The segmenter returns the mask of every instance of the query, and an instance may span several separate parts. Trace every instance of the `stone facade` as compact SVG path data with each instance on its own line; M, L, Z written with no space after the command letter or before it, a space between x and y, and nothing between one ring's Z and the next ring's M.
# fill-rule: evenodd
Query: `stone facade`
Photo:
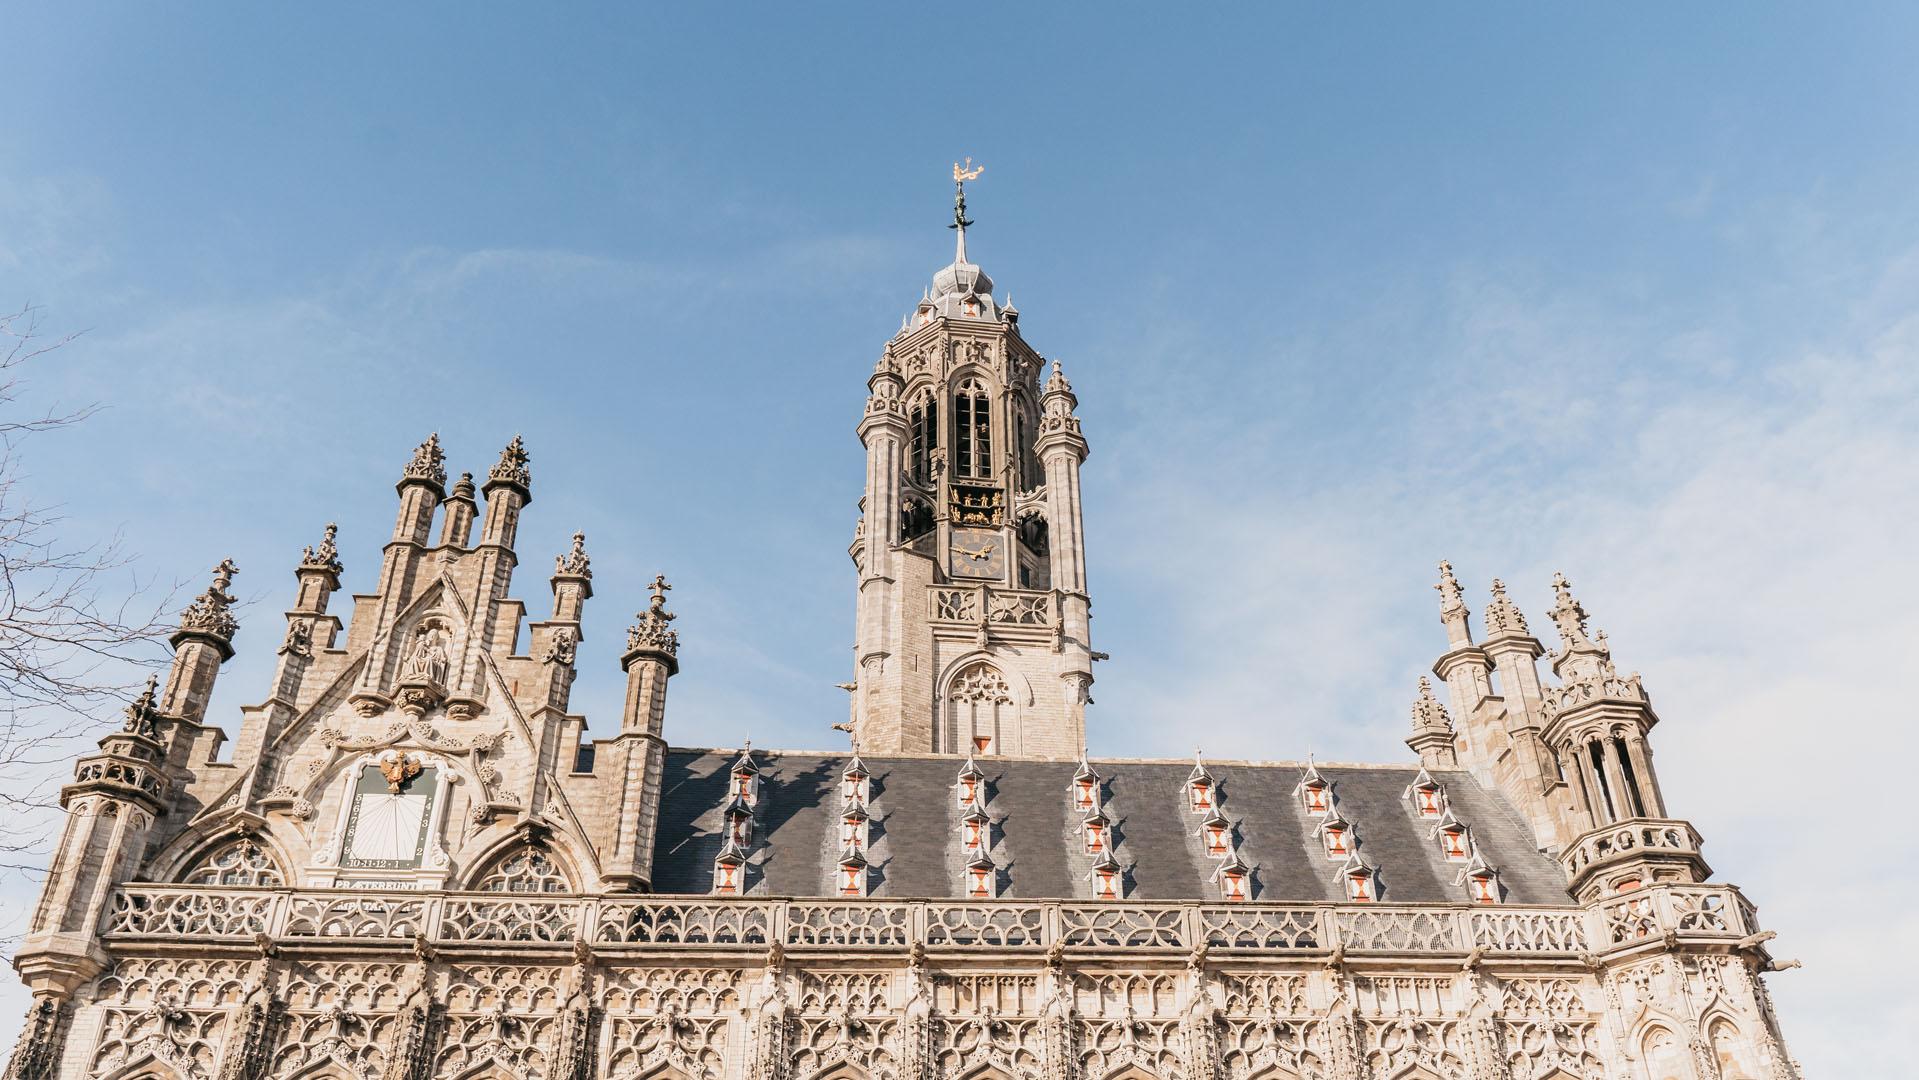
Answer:
M618 650L628 689L622 714L593 740L567 705L577 663L612 661L581 643L580 614L595 585L583 535L554 559L549 616L532 624L511 592L517 527L534 491L526 446L514 438L478 487L464 474L450 488L438 439L423 442L401 470L395 528L347 624L328 612L344 573L333 527L301 556L276 673L261 703L242 710L230 761L206 705L235 631L229 561L182 616L169 678L148 688L62 791L69 818L15 967L36 995L5 1080L479 1080L973 1080L1400 1080L1796 1080L1762 978L1774 965L1747 899L1710 878L1693 828L1668 814L1649 748L1656 717L1638 675L1622 676L1562 577L1549 683L1535 666L1545 651L1497 582L1476 642L1461 585L1443 565L1439 587L1448 648L1435 665L1451 709L1421 679L1409 740L1418 764L1089 761L1083 745L1092 663L1077 471L1087 455L1070 386L1019 337L1017 314L965 254L964 201L958 201L959 252L881 356L859 432L869 454L862 519L851 552L859 577L851 755L669 748L664 705L680 649L662 578Z

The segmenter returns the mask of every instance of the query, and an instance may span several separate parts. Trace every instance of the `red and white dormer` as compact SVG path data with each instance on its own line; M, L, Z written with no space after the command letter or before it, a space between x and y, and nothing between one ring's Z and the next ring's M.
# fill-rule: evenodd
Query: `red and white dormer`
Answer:
M856 753L842 774L840 789L842 808L857 805L864 807L870 800L870 774L860 757Z
M1496 904L1501 902L1502 892L1498 879L1498 870L1486 862L1475 846L1467 864L1456 878L1455 885L1464 888L1469 901L1482 904Z
M1109 845L1107 850L1101 852L1094 860L1088 879L1091 885L1093 898L1099 900L1118 900L1124 897L1123 869L1113 855Z
M1097 855L1108 850L1112 843L1112 822L1103 809L1096 808L1082 819L1080 826L1083 850L1087 855Z
M1234 850L1233 823L1215 806L1199 824L1198 833L1207 856L1211 858L1222 859L1229 857Z
M1379 890L1377 868L1362 856L1355 852L1339 867L1339 875L1346 900L1353 902L1372 902L1378 900Z
M864 897L867 893L867 860L860 848L843 848L838 861L836 876L837 894L843 897Z
M984 853L991 847L991 820L982 806L977 803L967 808L960 818L960 834L963 851L969 855Z
M729 838L724 844L714 863L713 880L713 892L717 895L740 895L744 890L746 856L743 850Z
M750 845L752 840L754 813L750 803L737 795L730 795L723 812L727 842L743 849Z
M1416 816L1436 820L1444 813L1447 807L1445 788L1422 767L1410 785L1405 789L1403 796Z
M1219 802L1217 782L1207 769L1202 760L1196 755L1195 766L1185 782L1185 787L1188 809L1194 814L1206 814L1215 811Z
M760 795L761 781L761 769L755 758L749 741L730 770L730 795L744 801L748 807L756 807Z
M1070 794L1075 811L1084 814L1096 811L1101 807L1101 777L1090 765L1082 755L1072 780L1071 790Z
M1321 817L1331 811L1333 800L1332 783L1318 771L1315 764L1309 759L1307 770L1293 792L1300 801L1305 812L1311 817Z
M972 899L990 899L996 896L998 872L996 863L983 851L967 861L965 879L966 895Z
M1339 861L1350 859L1357 850L1358 840L1356 825L1345 817L1335 806L1329 808L1314 830L1327 857Z
M1429 832L1429 838L1437 843L1443 856L1450 862L1467 862L1471 859L1473 847L1469 828L1447 809Z
M985 800L985 777L970 752L958 773L955 788L957 804L961 809L983 805Z
M1228 902L1243 902L1250 899L1252 889L1251 878L1252 868L1243 858L1234 846L1229 850L1212 877L1219 890L1221 900Z

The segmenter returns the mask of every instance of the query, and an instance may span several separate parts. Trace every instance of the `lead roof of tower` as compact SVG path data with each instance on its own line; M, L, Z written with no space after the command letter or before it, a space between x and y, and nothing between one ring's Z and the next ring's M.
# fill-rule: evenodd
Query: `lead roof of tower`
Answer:
M939 756L883 757L863 754L872 791L871 895L886 897L960 897L953 853L965 810L951 797L955 759ZM1083 898L1094 857L1084 850L1081 813L1060 793L1068 789L1078 762L979 757L975 762L994 792L991 807L1003 858L1001 897L1041 899ZM1118 862L1130 867L1129 900L1214 899L1216 860L1195 843L1184 788L1192 760L1100 760L1112 798L1103 804ZM842 810L838 787L850 754L758 751L764 797L755 850L767 853L745 891L753 895L819 896L836 859ZM1313 837L1317 822L1291 794L1306 770L1301 764L1209 761L1218 782L1232 789L1240 855L1256 868L1252 899L1262 901L1344 901L1343 881L1329 875L1323 847ZM1365 819L1365 855L1378 869L1381 901L1461 903L1454 879L1459 869L1426 836L1433 820L1408 813L1401 798L1419 767L1320 764L1315 770L1339 788L1342 817ZM728 833L723 812L735 751L676 748L664 755L652 888L663 894L710 894L713 863ZM1426 774L1443 783L1456 817L1473 822L1473 840L1499 869L1506 903L1564 904L1565 873L1535 847L1531 829L1508 805L1462 770L1439 769Z

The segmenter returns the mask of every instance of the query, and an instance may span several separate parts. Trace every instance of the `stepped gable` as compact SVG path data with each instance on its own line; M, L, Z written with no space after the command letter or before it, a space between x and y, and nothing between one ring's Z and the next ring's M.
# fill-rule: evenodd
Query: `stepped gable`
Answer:
M961 812L954 793L954 759L948 756L865 756L872 792L869 895L896 898L960 897L963 884L953 872ZM1127 872L1127 901L1217 900L1216 863L1188 838L1202 820L1183 805L1191 761L1091 760L1104 779L1106 812L1114 819L1114 855ZM998 836L993 849L1007 854L999 897L1010 899L1089 899L1092 859L1073 841L1081 815L1067 797L1077 762L980 758ZM764 784L746 893L764 896L822 896L837 852L838 784L851 755L757 750ZM1342 901L1341 883L1312 832L1316 822L1292 793L1306 769L1302 764L1208 761L1209 770L1230 798L1243 858L1255 867L1254 902ZM1364 822L1360 849L1379 869L1381 903L1459 903L1467 898L1455 881L1460 871L1428 836L1433 822L1409 812L1403 796L1419 767L1318 765L1318 770L1335 785L1343 812ZM666 752L654 868L656 893L705 894L712 891L713 863L724 843L723 812L735 750L676 748ZM1534 848L1528 827L1509 806L1461 770L1431 770L1487 861L1497 866L1508 904L1565 904L1565 874L1554 861Z

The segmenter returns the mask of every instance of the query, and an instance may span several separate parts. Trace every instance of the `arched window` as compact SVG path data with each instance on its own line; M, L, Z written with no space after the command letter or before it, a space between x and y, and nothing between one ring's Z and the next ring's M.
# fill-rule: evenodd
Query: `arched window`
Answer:
M957 476L985 480L991 476L990 400L984 385L975 379L968 379L959 387L955 397L955 468Z
M183 882L189 884L264 887L277 887L285 884L284 874L265 847L244 834L216 848L200 860L183 878Z
M1010 723L1012 699L1009 687L1000 672L989 663L982 661L969 666L952 680L947 695L949 712L945 752L954 753L970 751L989 754L1006 752L1002 744L1003 730L1002 719Z
M478 891L521 893L559 893L575 891L563 868L545 851L529 846L515 849L500 858L488 872L481 877L476 887Z
M932 482L931 460L938 443L937 399L929 394L922 394L913 404L909 412L909 472L915 482L923 485Z

